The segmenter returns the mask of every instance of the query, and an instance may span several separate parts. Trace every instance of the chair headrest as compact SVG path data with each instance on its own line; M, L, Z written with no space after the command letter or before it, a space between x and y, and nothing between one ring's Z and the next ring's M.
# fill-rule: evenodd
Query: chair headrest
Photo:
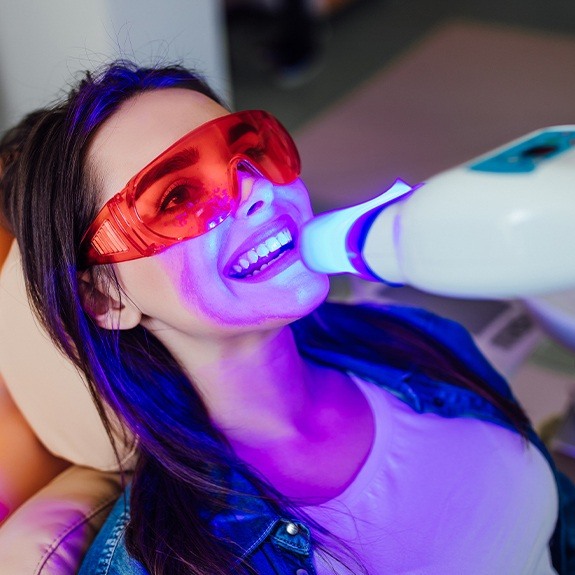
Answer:
M42 443L54 454L77 464L107 471L116 470L118 466L109 440L84 380L69 360L62 355L52 343L44 329L40 327L28 303L18 247L14 242L0 274L0 371L13 398ZM132 449L117 440L124 465L130 469L134 453Z

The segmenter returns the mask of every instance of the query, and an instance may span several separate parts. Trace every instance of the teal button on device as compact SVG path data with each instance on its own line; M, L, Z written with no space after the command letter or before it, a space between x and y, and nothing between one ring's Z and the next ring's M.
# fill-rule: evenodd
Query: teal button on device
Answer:
M540 163L552 158L572 148L575 143L575 131L551 131L543 132L510 147L499 151L490 157L483 158L478 162L470 166L470 170L499 173L524 173L534 171Z

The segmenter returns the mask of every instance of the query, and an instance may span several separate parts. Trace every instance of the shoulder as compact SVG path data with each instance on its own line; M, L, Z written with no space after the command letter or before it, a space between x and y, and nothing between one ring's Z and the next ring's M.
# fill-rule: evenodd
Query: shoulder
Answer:
M326 302L316 310L314 315L323 322L337 326L353 329L380 331L391 325L402 326L418 333L422 337L430 337L441 343L450 346L458 346L462 343L469 343L473 341L470 335L462 325L455 321L436 314L423 308L393 304L362 303L352 304L333 302Z
M483 355L478 348L469 332L459 323L421 308L398 305L385 305L372 303L350 304L326 302L310 315L296 323L294 331L301 347L305 350L321 347L321 353L347 350L350 354L354 353L356 342L367 341L391 342L402 333L407 334L407 339L431 342L434 347L442 349L474 372L504 397L511 399L512 395L508 384ZM330 334L331 343L323 339L326 332ZM320 346L316 343L323 338ZM374 364L378 363L374 356Z
M302 329L309 329L311 325L318 324L324 327L346 329L351 331L358 329L376 332L390 325L402 325L420 333L421 335L436 336L447 340L463 334L468 334L466 330L457 322L435 314L423 308L393 304L331 302L324 303L311 314L298 322Z
M125 540L125 533L130 517L130 489L128 488L119 498L99 533L87 553L77 575L149 575L141 564L128 555Z

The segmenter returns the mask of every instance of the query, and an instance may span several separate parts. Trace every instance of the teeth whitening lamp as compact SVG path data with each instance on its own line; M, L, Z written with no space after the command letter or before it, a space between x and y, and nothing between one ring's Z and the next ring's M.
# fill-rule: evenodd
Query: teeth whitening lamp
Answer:
M462 165L430 178L425 184L413 187L399 179L378 197L361 204L319 215L304 227L301 238L301 251L304 262L313 270L330 274L348 273L394 285L408 285L434 294L467 298L528 298L575 287L575 125L553 127L537 131Z
M425 184L413 187L400 180L378 197L362 204L320 215L307 224L302 233L300 250L305 263L314 270L330 274L347 273L393 285L407 285L428 293L457 298L490 299L521 299L542 328L571 351L575 351L575 125L547 128L530 134L471 161L430 178ZM515 368L516 357L510 357L506 344L503 354L495 343L502 334L507 336L528 324L520 313L504 328L495 336L482 338L484 352L503 372ZM554 448L575 457L575 405L572 405L553 439ZM515 338L514 343L521 354L523 345Z

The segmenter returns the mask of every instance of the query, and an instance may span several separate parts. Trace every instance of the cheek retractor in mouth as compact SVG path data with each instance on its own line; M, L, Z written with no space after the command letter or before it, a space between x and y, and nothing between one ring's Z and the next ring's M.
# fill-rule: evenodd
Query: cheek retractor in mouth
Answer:
M292 235L288 228L283 228L280 232L275 235L268 238L255 247L240 255L230 268L229 276L235 279L241 279L255 275L259 273L273 262L280 258L286 251L293 249L294 245Z

